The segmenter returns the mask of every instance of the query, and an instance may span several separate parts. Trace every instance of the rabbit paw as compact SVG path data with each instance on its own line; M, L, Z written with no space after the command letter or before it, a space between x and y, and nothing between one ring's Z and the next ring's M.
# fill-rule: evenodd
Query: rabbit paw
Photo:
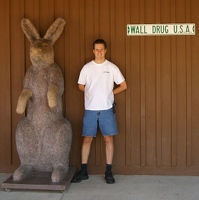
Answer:
M19 181L26 177L28 175L32 172L32 167L27 165L20 165L15 171L13 175L13 180L15 181Z
M47 93L48 103L49 107L52 108L56 107L57 105L57 99L58 87L56 85L52 84L49 86L49 88Z
M17 113L19 114L23 114L25 110L25 106L22 104L18 103L16 110Z
M51 98L53 97L49 98L48 99L48 104L50 108L53 108L57 106L57 103L56 98Z
M32 91L31 91L27 89L23 89L23 90L18 100L16 111L18 114L23 114L25 110L28 100L30 99L32 95Z
M62 166L59 166L55 168L52 174L51 178L52 182L59 182L64 178L65 178L66 175L68 171L67 168L66 168Z

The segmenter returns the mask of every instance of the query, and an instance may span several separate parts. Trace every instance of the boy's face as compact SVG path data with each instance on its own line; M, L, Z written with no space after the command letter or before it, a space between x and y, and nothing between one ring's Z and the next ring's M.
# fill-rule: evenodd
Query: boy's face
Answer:
M107 51L107 49L105 49L104 44L95 44L95 49L94 47L93 52L95 56L95 58L105 58L105 55Z

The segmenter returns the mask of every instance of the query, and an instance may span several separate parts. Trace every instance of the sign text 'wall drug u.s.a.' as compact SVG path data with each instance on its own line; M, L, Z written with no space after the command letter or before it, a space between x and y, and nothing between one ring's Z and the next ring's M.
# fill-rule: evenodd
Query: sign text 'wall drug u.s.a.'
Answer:
M196 28L194 23L191 23L187 24L184 23L180 24L128 24L127 27L127 36L159 36L176 35L195 35L196 31Z

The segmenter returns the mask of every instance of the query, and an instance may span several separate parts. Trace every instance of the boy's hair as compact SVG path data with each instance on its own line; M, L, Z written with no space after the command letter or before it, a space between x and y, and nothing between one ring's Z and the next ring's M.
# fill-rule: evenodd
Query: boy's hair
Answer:
M106 42L102 39L96 39L93 43L93 49L95 49L95 44L104 44L105 50L107 47L107 46Z

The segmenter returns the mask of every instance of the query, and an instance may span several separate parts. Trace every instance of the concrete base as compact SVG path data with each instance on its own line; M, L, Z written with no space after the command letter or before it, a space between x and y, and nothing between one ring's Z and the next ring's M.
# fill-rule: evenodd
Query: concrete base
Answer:
M1 187L7 191L11 190L12 189L31 190L39 190L64 191L68 189L70 185L72 179L76 171L76 169L72 167L71 166L66 176L62 181L57 183L51 182L51 174L53 173L45 172L33 172L28 176L22 180L20 181L15 181L13 180L13 176L9 177L7 180L2 183Z

